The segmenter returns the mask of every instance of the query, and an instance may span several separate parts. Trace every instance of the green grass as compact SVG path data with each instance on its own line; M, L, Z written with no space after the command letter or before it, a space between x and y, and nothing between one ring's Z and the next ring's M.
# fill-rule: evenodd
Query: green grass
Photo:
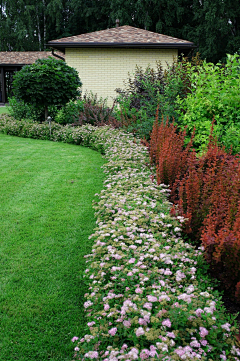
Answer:
M0 109L0 114L7 113L9 113L8 109L4 106L1 106Z
M102 189L104 176L100 168L104 161L100 154L87 148L67 144L13 137L0 134L0 361L34 361L67 361L72 359L73 351L72 337L84 335L85 322L83 308L83 299L86 288L82 283L81 276L86 266L83 256L90 253L92 244L88 239L95 226L92 202L95 193Z

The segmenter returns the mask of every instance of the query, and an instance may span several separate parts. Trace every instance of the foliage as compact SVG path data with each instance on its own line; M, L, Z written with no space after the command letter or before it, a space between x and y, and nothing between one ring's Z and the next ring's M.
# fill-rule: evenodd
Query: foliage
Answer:
M87 1L81 0L30 0L26 1L20 0L1 0L0 15L0 51L43 50L49 40L115 27L116 18L120 19L120 25L129 25L194 42L203 58L215 63L226 56L226 53L236 53L240 47L240 30L239 26L240 6L238 0L214 0L210 1L172 0L139 0L131 3L124 0L91 0Z
M69 66L64 62L51 57L47 59L39 59L31 65L27 65L14 75L13 88L13 92L15 97L37 110L41 109L45 110L45 120L47 119L48 113L48 107L53 105L56 106L63 106L70 100L75 99L80 93L79 88L82 84L79 79L77 71Z
M215 210L211 212L204 222L204 228L201 237L202 243L205 249L205 256L208 262L211 266L211 270L214 275L217 275L218 279L223 283L225 289L231 294L235 295L236 300L240 303L240 262L240 200L238 210L234 221L232 220L231 207L228 206L227 213L224 218L225 218L224 222L220 228L219 225L219 210L215 214ZM223 212L222 208L220 212Z
M44 110L33 107L31 104L24 103L23 101L19 100L16 99L16 97L12 97L10 98L9 99L9 104L7 107L8 110L10 115L12 116L17 120L27 119L31 119L35 121L38 121L44 119ZM57 107L53 106L49 106L49 117L50 115L53 119L54 118L57 112Z
M170 199L174 204L171 214L179 214L186 219L183 229L193 244L200 245L201 238L206 249L205 255L210 266L211 271L215 277L223 281L225 288L233 295L237 292L235 288L239 279L238 266L240 262L238 249L239 245L238 230L239 220L238 207L240 196L240 166L239 157L228 154L217 145L216 141L211 135L206 153L198 157L192 147L192 140L184 147L186 131L177 132L177 127L172 124L158 124L156 119L149 145L151 162L156 165L156 175L158 184L162 183L169 184L171 188Z
M114 104L111 108L107 107L106 102L108 100L102 98L98 99L96 94L90 92L86 92L82 98L82 109L79 111L73 126L80 126L86 124L90 124L96 126L110 125L115 128L120 128L121 124L114 116L113 112Z
M163 183L168 185L172 188L176 181L184 176L191 162L193 157L195 157L195 153L191 152L192 141L185 147L185 142L186 130L177 132L177 126L163 121L159 124L157 115L153 128L149 144L151 165L153 163L156 167L157 184Z
M156 113L157 107L161 117L166 121L175 119L179 116L176 110L176 102L177 98L181 99L186 96L189 91L190 83L189 69L191 64L186 58L179 62L176 61L164 71L160 62L156 62L156 69L148 67L144 70L140 67L136 66L133 77L129 76L128 80L125 84L125 89L115 89L119 94L117 101L116 116L121 122L125 130L132 132L142 138L149 139ZM199 63L199 56L192 59L192 62Z
M205 62L194 71L190 69L191 91L185 98L178 99L178 103L180 110L178 110L179 116L177 120L182 129L187 125L187 131L189 140L192 132L195 127L195 133L194 146L199 149L204 149L207 145L210 133L212 120L214 117L215 123L214 132L220 142L229 148L233 144L233 152L237 153L239 149L239 144L238 135L240 127L240 105L239 101L240 81L240 76L239 55L228 56L227 62L225 66L221 64L214 65L210 63ZM233 135L236 131L236 137Z
M82 100L80 99L76 99L78 100L68 102L66 105L59 110L54 118L54 121L62 125L71 124L77 121L80 113L82 112L84 108L84 104Z

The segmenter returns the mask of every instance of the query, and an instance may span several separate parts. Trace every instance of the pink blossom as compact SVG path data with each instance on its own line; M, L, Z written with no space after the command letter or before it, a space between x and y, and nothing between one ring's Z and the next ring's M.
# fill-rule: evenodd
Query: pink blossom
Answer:
M204 312L202 309L198 308L195 312L198 317L201 317L201 313L205 313Z
M138 337L142 335L144 335L145 332L143 328L141 327L139 327L136 331L136 336Z
M232 326L228 323L225 324L220 326L222 327L222 328L229 332L230 332L230 327Z
M175 338L176 337L174 333L172 332L167 332L167 336L171 338Z
M92 359L96 358L97 360L98 356L98 352L96 351L89 351L89 352L84 355L84 356L89 358Z
M110 309L110 306L107 304L104 305L104 310L107 311Z
M130 328L131 324L131 322L126 320L124 322L123 320L123 324L126 328Z
M150 295L147 296L149 302L157 302L158 301L157 297Z
M80 350L79 347L75 347L74 349L75 351L79 351Z
M116 333L117 332L117 328L115 327L111 329L107 332L112 336L114 336Z
M200 347L200 343L195 339L196 340L193 340L190 344L191 347L194 347L199 348Z
M144 304L143 307L144 307L150 310L152 309L152 303L148 302Z
M75 336L70 340L73 342L77 341L78 339L79 338Z
M203 345L201 346L206 346L208 344L207 340L204 339L199 342Z
M142 294L143 292L143 290L142 289L138 287L138 288L135 289L135 292L138 293Z
M132 264L130 263L135 263L136 259L135 258L131 258L128 262L128 263Z
M133 273L131 271L127 273L127 276L133 276Z
M163 326L171 327L171 321L169 319L165 319L162 323Z
M93 320L92 322L88 322L87 325L90 327L94 325L95 323Z
M199 327L200 331L200 337L204 338L207 334L208 336L208 330L207 329L203 327Z
M149 354L149 350L145 349L143 349L140 354L140 356L141 360L148 359Z
M140 325L147 325L147 321L145 319L141 318L140 317L138 321Z

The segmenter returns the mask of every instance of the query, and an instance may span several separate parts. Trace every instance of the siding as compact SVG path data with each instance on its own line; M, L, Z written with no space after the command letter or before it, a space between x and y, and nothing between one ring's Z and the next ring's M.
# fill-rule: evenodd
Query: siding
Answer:
M91 91L99 97L108 98L108 103L110 106L117 94L114 89L124 87L123 81L128 79L128 73L133 74L136 65L141 66L145 69L149 64L154 68L156 65L156 61L161 61L163 68L172 63L174 58L177 58L178 53L178 49L133 49L95 48L66 48L65 59L67 63L78 71L83 85L82 89L84 93L86 90Z

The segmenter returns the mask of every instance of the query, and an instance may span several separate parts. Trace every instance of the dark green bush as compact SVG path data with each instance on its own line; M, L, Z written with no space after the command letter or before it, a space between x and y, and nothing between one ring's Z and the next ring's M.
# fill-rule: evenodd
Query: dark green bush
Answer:
M69 66L63 61L49 57L48 59L39 59L33 64L24 66L21 70L14 75L13 86L13 93L16 98L31 106L38 111L41 110L44 112L44 119L46 120L48 115L49 107L54 106L62 106L80 95L80 88L82 84L76 70Z

